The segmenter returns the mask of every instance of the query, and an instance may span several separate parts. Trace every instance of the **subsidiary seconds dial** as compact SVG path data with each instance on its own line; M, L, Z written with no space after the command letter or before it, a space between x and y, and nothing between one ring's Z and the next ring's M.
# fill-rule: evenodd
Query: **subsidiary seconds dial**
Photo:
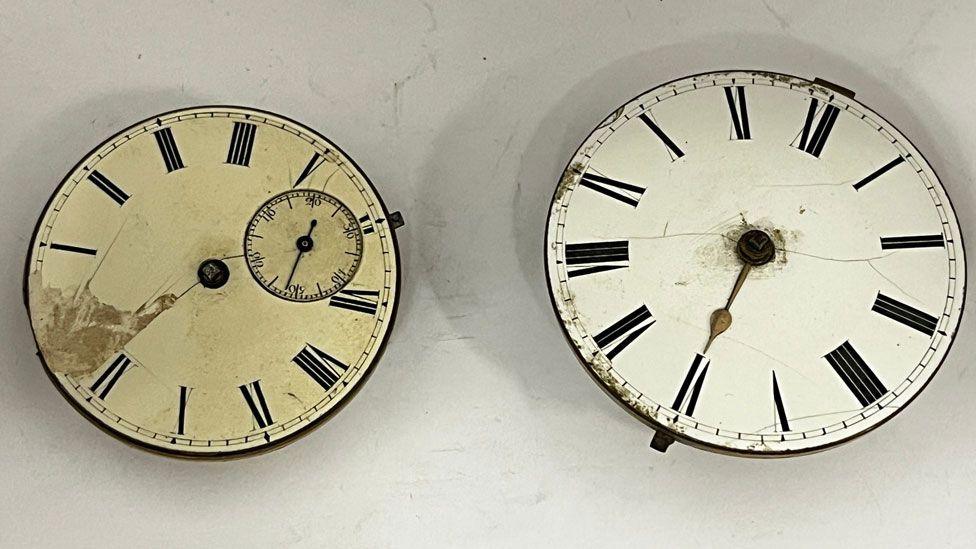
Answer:
M363 233L355 215L340 201L324 192L308 189L300 189L285 192L275 196L260 207L248 225L244 242L247 265L254 278L268 291L286 300L307 302L319 300L332 295L344 287L354 276L362 259L363 245Z

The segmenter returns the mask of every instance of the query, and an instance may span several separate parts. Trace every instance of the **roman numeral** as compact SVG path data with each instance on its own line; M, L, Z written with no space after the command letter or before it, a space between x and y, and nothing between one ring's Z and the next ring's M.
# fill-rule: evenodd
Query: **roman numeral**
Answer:
M244 122L234 122L234 125L226 163L248 167L253 147L256 130L256 125Z
M686 375L671 408L678 412L689 416L693 416L696 406L710 362L706 357L697 353Z
M733 127L735 133L736 139L751 139L745 96L745 91L743 86L734 86L735 92L735 96L733 93L733 87L729 86L724 88L724 90L731 116Z
M867 406L881 398L888 390L852 346L849 341L845 341L842 345L829 353L824 357L862 406Z
M567 244L565 248L565 261L567 266L568 278L627 267L629 259L629 241L609 241L602 242Z
M239 388L259 428L264 429L273 423L273 419L269 410L260 385L260 380L256 380L252 382L238 387Z
M188 399L192 388L184 386L180 386L178 421L176 433L181 435L185 434L186 407L188 403Z
M363 235L367 235L373 233L375 229L372 222L369 218L368 213L358 219Z
M904 162L904 157L899 156L870 174L852 186L857 191L866 185L898 165Z
M828 104L821 110L818 123L817 121L819 101L812 97L805 121L799 137L798 148L818 158L824 147L839 113L839 109L833 105ZM812 128L815 121L817 122L816 129Z
M373 315L377 312L379 291L357 290L342 290L330 298L329 305L335 307L346 309L371 315Z
M88 176L88 180L101 190L120 206L122 206L131 197L97 170L93 170Z
M639 114L639 117L652 131L662 142L667 148L672 161L682 157L684 154L681 150L661 129L646 113Z
M893 299L879 292L872 307L872 311L892 319L929 336L933 335L937 328L938 322L938 318L923 312L910 306Z
M125 354L120 353L115 359L103 372L90 387L91 391L97 394L98 398L104 400L124 373L125 373L132 362Z
M645 305L641 306L595 336L594 341L604 352L607 358L611 360L631 343L655 322L650 312Z
M293 188L297 187L302 183L317 169L327 160L317 152L315 152L295 182Z
M302 351L292 359L302 370L325 390L327 391L335 385L349 367L330 355L310 344L306 344Z
M171 128L164 128L154 132L154 136L163 159L168 173L185 167L176 144Z
M790 430L783 401L778 384L775 372L774 370L772 373L772 383L773 399L775 408L779 423L779 429L782 433Z
M581 178L580 185L589 188L609 197L620 201L631 206L636 207L641 197L646 189L635 185L618 181L602 176L588 173L584 173Z
M912 236L890 237L880 237L881 250L913 248L928 248L933 247L944 248L944 237L941 235L924 235Z
M56 243L51 243L50 246L51 249L64 251L94 256L98 252L94 249L86 248L82 247L64 244Z

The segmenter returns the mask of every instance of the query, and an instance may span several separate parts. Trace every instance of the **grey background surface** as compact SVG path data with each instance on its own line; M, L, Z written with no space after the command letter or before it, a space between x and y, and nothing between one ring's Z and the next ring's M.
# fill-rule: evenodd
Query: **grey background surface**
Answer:
M569 2L565 1L316 3L136 2L18 3L2 0L0 12L0 289L0 546L244 545L351 546L677 546L710 545L972 546L976 529L973 351L976 320L966 317L951 358L909 410L861 440L822 454L793 460L761 461L724 457L677 445L662 456L647 449L651 432L608 398L586 375L561 335L548 301L542 263L542 238L548 202L560 172L582 139L611 109L660 82L709 69L756 68L825 78L855 90L860 99L893 122L922 150L944 180L970 243L976 241L974 69L976 4L969 2ZM405 278L398 324L383 360L361 393L333 420L293 445L261 457L222 463L196 463L157 457L129 447L90 427L55 391L36 358L21 295L22 264L36 219L49 195L70 167L102 140L137 120L174 108L209 103L241 104L272 110L306 123L336 141L370 176L391 208L402 210L408 224L400 233Z

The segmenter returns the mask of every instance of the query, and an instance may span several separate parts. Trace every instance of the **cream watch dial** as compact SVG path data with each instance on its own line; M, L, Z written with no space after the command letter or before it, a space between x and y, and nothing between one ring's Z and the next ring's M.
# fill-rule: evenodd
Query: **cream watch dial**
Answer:
M269 448L290 439L329 415L360 386L384 347L395 315L399 275L397 247L386 209L363 172L333 144L306 127L270 113L234 107L202 107L168 113L133 126L98 147L67 176L44 211L32 241L26 279L31 324L43 362L58 388L82 413L109 432L149 449L186 456L228 456Z
M964 300L965 264L959 226L940 180L915 147L887 121L840 91L797 78L771 73L723 72L694 76L657 87L620 108L587 138L567 168L553 199L548 221L546 259L552 301L566 334L583 363L614 397L659 431L663 447L672 437L707 449L750 455L780 455L820 450L870 430L900 410L923 388L945 358L957 329Z

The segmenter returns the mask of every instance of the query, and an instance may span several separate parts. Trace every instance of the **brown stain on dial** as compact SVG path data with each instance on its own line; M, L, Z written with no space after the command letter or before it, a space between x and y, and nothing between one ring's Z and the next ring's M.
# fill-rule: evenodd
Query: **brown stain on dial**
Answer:
M722 238L703 239L695 251L698 265L706 269L721 267L731 271L741 269L742 262L737 253L736 246L741 236L746 232L752 230L761 230L770 236L776 249L775 259L768 264L755 268L751 276L756 277L768 277L785 268L788 263L788 250L796 249L796 244L802 236L799 231L781 229L764 220L750 221L746 219L745 213L741 213L738 220L716 228L714 233Z
M553 200L553 204L561 203L564 196L569 190L575 187L579 178L583 173L585 168L582 163L577 162L570 165L564 172L556 189Z
M51 372L80 376L91 374L122 348L158 316L173 306L177 299L175 294L164 294L135 311L122 310L102 302L91 291L87 285L74 289L61 289L42 286L39 273L30 275L30 310L38 347L43 349L46 363Z

